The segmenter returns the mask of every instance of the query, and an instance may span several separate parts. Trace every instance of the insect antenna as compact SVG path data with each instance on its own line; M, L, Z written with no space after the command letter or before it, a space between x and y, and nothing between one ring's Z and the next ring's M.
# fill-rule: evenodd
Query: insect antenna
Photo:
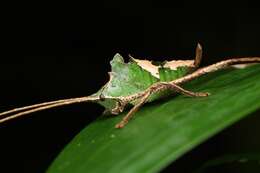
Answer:
M57 107L74 104L78 103L96 101L101 99L98 97L90 96L86 96L84 97L73 98L67 99L63 99L54 101L46 102L41 103L23 107L17 108L0 113L0 123L2 123L10 120L13 119L29 114L40 111Z

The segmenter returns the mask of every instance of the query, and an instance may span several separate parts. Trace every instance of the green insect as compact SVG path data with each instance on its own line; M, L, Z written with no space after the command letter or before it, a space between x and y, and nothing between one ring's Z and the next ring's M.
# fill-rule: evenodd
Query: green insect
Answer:
M102 88L95 93L89 96L59 100L32 105L14 109L1 113L0 114L0 123L28 114L39 111L56 107L85 102L95 102L105 107L105 113L116 114L122 113L126 106L131 105L132 107L119 123L114 126L117 128L123 128L133 116L136 111L144 104L160 98L168 96L174 92L180 93L192 97L205 97L209 95L209 93L188 91L181 87L181 84L197 78L205 74L225 68L231 65L253 63L260 63L260 57L233 58L226 60L198 69L200 63L202 58L202 49L200 44L197 44L196 53L194 60L180 60L166 61L162 63L157 63L146 60L141 60L130 57L130 62L126 63L121 55L116 54L110 63L112 68L111 72L109 72L110 79Z

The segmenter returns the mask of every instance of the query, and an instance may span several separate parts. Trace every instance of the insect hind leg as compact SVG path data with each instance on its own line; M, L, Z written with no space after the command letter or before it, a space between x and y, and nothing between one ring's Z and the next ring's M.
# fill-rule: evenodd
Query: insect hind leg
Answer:
M165 85L165 88L163 89L169 89L181 94L192 97L205 97L211 95L207 92L195 92L187 90L176 84L172 82L163 82L160 84Z
M176 84L168 82L162 82L155 84L156 85L150 87L146 90L144 95L141 97L139 102L128 112L118 124L116 124L115 128L123 128L129 121L133 116L147 101L150 95L161 91L169 89L173 90L178 93L179 93L192 97L205 97L209 95L209 93L205 92L193 92L185 89Z

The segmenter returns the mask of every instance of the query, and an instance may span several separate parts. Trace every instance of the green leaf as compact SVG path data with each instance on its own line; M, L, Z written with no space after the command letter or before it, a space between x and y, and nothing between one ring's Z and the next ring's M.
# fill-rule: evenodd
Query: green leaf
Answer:
M188 90L210 92L210 96L206 98L190 98L182 95L178 95L167 100L157 102L145 105L134 117L124 129L114 129L114 125L122 118L123 114L114 117L104 118L100 118L81 131L64 149L50 167L48 173L55 173L59 172L66 173L82 173L89 172L93 173L100 172L113 173L117 172L124 173L143 172L157 172L187 152L213 135L247 115L254 111L260 107L260 66L256 65L243 69L232 69L224 70L204 76L191 82L184 86Z

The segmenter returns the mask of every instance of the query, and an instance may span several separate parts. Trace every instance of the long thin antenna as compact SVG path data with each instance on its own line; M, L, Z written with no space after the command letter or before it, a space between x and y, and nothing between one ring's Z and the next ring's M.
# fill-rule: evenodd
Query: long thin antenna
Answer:
M74 98L68 99L58 100L56 101L46 102L29 106L18 108L1 113L0 116L7 115L15 112L22 111L22 112L0 119L0 123L2 123L18 117L20 117L24 115L29 114L40 111L56 107L58 107L73 104L78 103L96 101L101 99L99 97L87 96L85 97Z
M39 107L53 104L60 103L66 101L72 100L73 99L77 99L75 98L71 98L69 99L64 99L53 101L46 102L32 105L23 107L17 108L10 110L0 113L0 117L1 117L8 114L19 112L21 111L30 109Z

